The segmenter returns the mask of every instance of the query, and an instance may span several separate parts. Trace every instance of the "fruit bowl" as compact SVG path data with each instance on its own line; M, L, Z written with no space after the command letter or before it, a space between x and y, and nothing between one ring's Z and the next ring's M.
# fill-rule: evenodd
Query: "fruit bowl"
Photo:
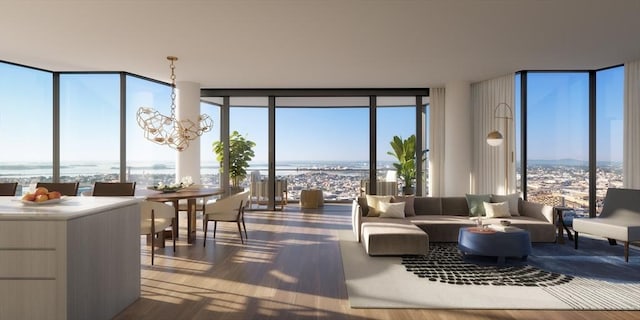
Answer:
M21 200L22 203L26 205L47 205L52 204L59 203L65 200L67 198L65 197L60 197L62 198L51 199L44 201L33 201L22 199Z
M173 187L165 185L165 186L162 187L154 186L149 187L148 189L158 191L165 193L169 193L176 192L182 189L183 188L179 186L177 187Z

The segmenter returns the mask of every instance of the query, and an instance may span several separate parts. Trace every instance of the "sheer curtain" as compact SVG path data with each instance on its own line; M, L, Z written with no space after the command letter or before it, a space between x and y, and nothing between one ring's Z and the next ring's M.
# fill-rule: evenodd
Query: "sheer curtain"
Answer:
M624 134L623 143L623 185L627 188L640 189L640 61L630 62L625 64L624 112L624 126L623 130Z
M445 142L444 135L445 113L445 88L430 88L430 119L429 128L430 132L429 137L429 151L428 155L429 163L429 188L430 196L438 197L444 194L444 154Z
M472 114L474 119L472 132L473 158L471 184L471 192L485 194L489 193L498 194L507 194L515 192L515 122L514 89L515 73L505 76L472 84L471 89ZM488 133L497 130L503 135L504 139L501 145L494 147L487 144L486 139ZM495 116L510 116L509 121Z

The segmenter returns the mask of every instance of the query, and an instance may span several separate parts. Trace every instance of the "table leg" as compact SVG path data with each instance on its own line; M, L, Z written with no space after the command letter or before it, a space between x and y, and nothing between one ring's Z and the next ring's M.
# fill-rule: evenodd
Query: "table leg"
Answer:
M188 199L187 202L187 238L187 242L190 244L195 242L196 234L196 216L195 218L196 210L195 206L196 204L196 199Z
M556 224L557 228L557 241L555 241L559 244L563 244L564 242L564 235L563 224L564 226L563 218L562 214L563 210L555 208L555 209L557 220Z
M175 210L175 222L176 226L175 227L176 231L175 235L177 239L179 236L179 205L178 200L175 200L171 202Z

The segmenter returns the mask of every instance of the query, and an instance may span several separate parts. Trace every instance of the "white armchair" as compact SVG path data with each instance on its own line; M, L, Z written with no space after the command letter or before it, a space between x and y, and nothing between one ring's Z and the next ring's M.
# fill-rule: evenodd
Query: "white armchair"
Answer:
M164 230L170 226L172 227L173 250L175 253L176 229L175 216L174 218L175 209L171 206L165 203L149 201L143 201L141 204L141 218L140 235L147 235L150 240L151 246L151 264L154 265L154 251L156 240L156 236L162 247L164 247Z
M607 192L601 214L596 218L574 219L573 222L575 249L578 249L578 233L586 233L603 237L609 239L610 244L615 245L617 240L624 242L624 256L626 262L628 262L629 248L629 242L640 241L640 200L640 190L630 189L621 189L609 188Z
M214 227L213 237L214 239L218 222L235 222L237 225L241 241L244 245L241 223L245 233L245 238L248 238L246 228L244 221L244 209L249 199L250 191L247 190L221 199L214 202L210 202L205 205L203 213L203 223L204 237L203 246L206 246L206 238L209 221L214 221Z

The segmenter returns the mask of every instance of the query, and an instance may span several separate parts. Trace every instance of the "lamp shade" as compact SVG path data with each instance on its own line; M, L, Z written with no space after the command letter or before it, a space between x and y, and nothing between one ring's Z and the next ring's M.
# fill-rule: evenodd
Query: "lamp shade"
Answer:
M498 131L493 131L488 134L486 139L487 143L491 146L498 146L502 143L503 139L503 135Z

